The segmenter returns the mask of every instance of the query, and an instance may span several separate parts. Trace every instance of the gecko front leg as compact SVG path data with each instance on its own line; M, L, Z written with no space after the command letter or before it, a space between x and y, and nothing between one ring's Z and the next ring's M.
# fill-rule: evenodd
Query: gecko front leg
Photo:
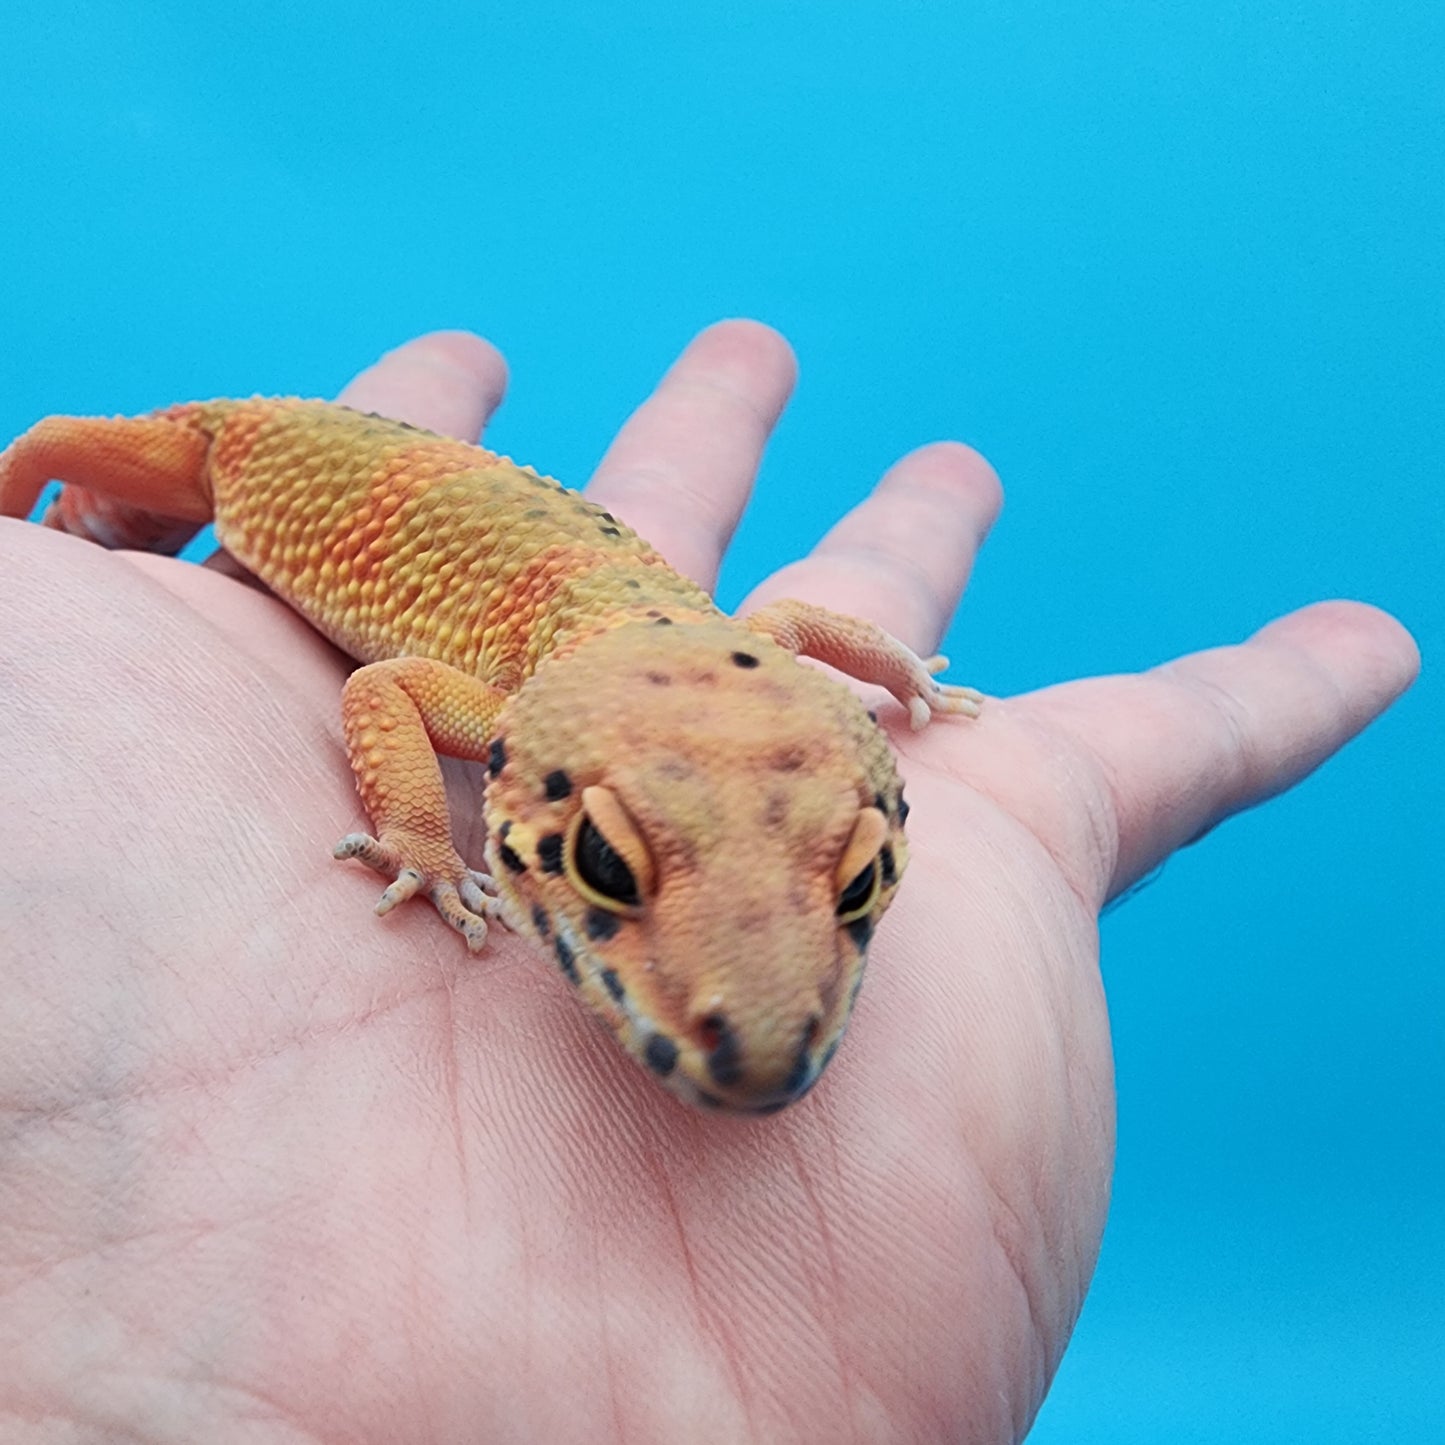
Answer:
M934 715L948 713L977 717L984 698L976 689L937 682L934 675L947 669L948 659L938 654L925 660L877 625L798 600L786 599L767 605L742 620L746 628L772 638L790 651L819 660L863 682L881 685L908 709L913 730L922 729Z
M479 951L485 943L488 919L498 917L495 900L485 894L493 879L468 867L454 849L438 753L475 761L485 760L497 715L508 697L503 691L442 662L407 656L373 663L352 673L343 691L343 727L358 789L377 834L347 834L332 850L337 859L355 858L392 879L375 908L381 915L423 890L448 924L463 935L471 952Z

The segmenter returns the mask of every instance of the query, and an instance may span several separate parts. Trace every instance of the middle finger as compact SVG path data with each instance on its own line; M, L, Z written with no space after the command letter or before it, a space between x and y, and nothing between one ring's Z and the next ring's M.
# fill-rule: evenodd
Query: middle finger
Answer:
M749 495L764 448L792 388L797 370L791 350L780 334L756 322L733 320L710 326L690 343L653 393L624 424L586 489L590 499L623 517L679 571L711 590L723 554Z

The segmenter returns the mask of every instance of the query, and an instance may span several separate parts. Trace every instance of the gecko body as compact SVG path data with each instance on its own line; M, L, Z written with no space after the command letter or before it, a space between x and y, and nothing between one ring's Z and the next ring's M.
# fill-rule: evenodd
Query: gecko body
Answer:
M893 692L919 727L937 712L976 713L979 694L934 681L943 659L922 660L877 627L799 602L781 602L734 621L619 520L555 481L477 447L324 402L257 399L179 405L143 418L47 418L0 454L0 515L24 515L47 480L68 483L46 522L109 545L153 544L212 518L224 547L359 663L343 690L342 721L349 755L374 833L350 833L334 849L387 875L380 913L422 892L474 951L484 946L489 918L532 938L631 1056L681 1098L706 1107L770 1113L805 1095L844 1034L874 928L893 898L907 862L903 792L883 732L847 687L795 659L804 653ZM437 753L485 764L486 873L473 871L454 851Z

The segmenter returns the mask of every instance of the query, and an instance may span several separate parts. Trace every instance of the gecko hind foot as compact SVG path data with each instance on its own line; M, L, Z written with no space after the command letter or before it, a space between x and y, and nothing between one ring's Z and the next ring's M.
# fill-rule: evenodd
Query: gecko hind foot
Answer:
M479 952L486 942L489 919L500 919L491 875L468 868L454 852L448 860L438 860L431 869L415 866L408 851L363 833L351 833L342 838L331 851L337 860L355 859L392 879L374 908L377 915L382 917L423 890L444 921L463 936L470 952Z

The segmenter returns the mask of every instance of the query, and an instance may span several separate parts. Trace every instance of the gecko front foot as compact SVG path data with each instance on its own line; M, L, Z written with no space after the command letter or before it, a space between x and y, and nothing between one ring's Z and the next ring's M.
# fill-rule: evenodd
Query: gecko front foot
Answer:
M924 727L935 714L958 714L970 717L979 716L985 695L977 690L966 686L936 682L935 675L948 669L949 659L941 654L920 660L927 677L920 677L910 668L912 688L906 702L912 727L915 731Z
M491 894L496 885L490 875L468 868L453 850L422 846L414 847L398 846L363 833L349 833L332 848L336 860L356 859L393 880L382 894L374 910L380 917L423 890L446 923L463 935L470 952L479 952L487 941L488 920L500 918L496 899ZM420 866L424 854L431 854L430 866Z
M973 688L936 682L935 675L949 667L948 658L938 654L925 659L873 622L847 616L795 599L784 599L767 605L743 619L745 627L773 638L794 653L819 659L859 680L883 686L907 709L913 730L921 729L936 715L949 714L977 717L985 696Z

